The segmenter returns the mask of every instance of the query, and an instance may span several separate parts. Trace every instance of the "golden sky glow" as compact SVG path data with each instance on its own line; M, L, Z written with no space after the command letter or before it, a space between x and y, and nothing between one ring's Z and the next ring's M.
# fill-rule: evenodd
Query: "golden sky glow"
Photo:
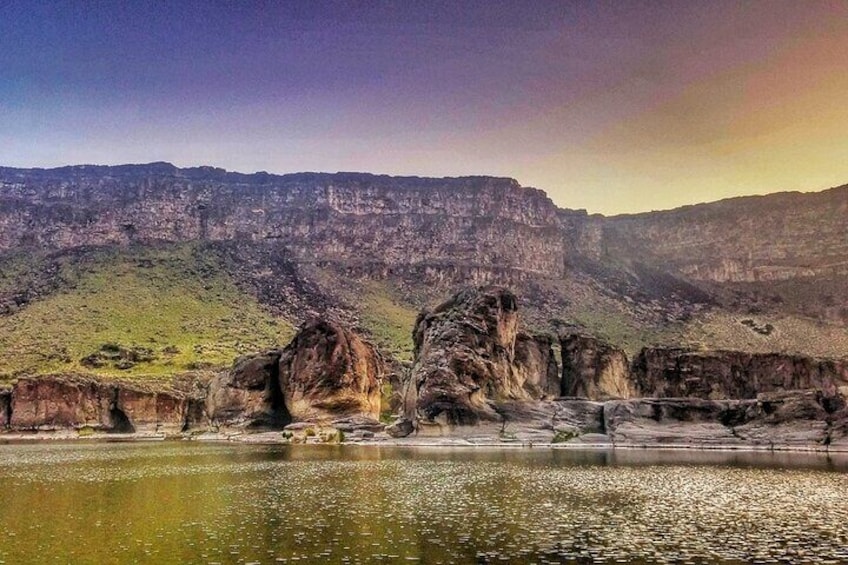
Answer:
M111 164L165 160L181 166L212 165L245 172L350 171L433 176L484 174L515 177L523 184L543 189L561 206L609 214L660 209L739 195L791 190L817 190L848 183L848 1L767 1L497 2L367 3L327 2L259 4L163 3L105 4L95 11L78 4L51 4L10 0L0 7L0 165L28 167L86 163Z

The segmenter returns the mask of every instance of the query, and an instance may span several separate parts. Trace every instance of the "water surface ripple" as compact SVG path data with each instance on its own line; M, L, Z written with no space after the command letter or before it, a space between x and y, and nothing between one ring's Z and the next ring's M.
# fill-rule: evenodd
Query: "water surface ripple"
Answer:
M848 460L819 455L752 453L702 453L683 451L588 451L525 449L256 446L183 442L151 444L42 444L0 445L0 521L3 525L2 563L401 563L848 563Z

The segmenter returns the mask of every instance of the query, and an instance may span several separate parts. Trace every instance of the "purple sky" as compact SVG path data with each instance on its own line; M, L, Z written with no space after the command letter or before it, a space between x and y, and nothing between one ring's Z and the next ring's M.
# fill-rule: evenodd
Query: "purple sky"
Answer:
M490 174L511 177L546 190L559 205L608 213L656 209L736 195L791 189L815 190L848 182L848 1L688 2L393 2L48 2L4 0L0 4L0 165L28 167L86 163L109 164L166 160L181 166L212 165L245 172L355 171L436 176Z

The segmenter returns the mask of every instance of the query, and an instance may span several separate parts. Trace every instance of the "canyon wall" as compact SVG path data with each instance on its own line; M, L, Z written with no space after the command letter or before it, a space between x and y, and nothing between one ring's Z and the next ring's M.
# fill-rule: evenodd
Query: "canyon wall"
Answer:
M48 170L0 169L0 250L34 247L52 249L158 241L227 240L276 241L288 248L296 260L391 265L460 265L466 268L496 268L557 275L563 274L563 245L556 208L542 191L522 187L513 179L486 177L443 178L392 177L356 173L271 175L263 173L244 175L211 168L181 169L161 163L148 165L109 167L70 167Z
M588 252L631 255L639 256L642 260L682 274L692 279L716 282L742 282L769 281L818 276L846 276L848 270L848 185L816 193L780 193L763 196L735 198L712 203L684 207L673 210L605 218L601 223L587 224L582 240Z

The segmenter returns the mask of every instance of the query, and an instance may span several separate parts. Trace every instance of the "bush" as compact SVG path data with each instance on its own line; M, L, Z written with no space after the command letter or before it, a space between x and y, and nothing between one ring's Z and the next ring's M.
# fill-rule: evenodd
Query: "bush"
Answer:
M552 443L565 443L579 436L579 434L573 431L569 430L557 430L551 442Z

